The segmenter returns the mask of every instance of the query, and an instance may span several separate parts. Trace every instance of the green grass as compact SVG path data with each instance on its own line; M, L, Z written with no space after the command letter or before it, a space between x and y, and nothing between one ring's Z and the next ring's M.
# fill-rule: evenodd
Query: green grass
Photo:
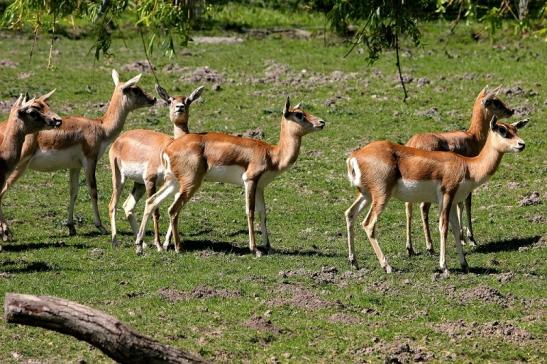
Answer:
M397 85L393 54L389 53L371 67L357 51L343 59L346 48L338 39L326 39L298 40L274 36L233 45L192 45L171 60L153 55L163 87L173 93L190 93L197 85L182 80L183 73L165 73L162 68L171 62L192 69L207 66L225 76L218 93L207 83L202 102L192 105L190 127L194 131L240 132L260 126L269 142L276 143L283 102L287 94L327 121L325 130L305 137L298 162L266 189L270 235L275 254L258 259L246 253L246 222L241 187L206 183L183 211L179 226L188 251L178 254L147 249L145 256L135 256L128 223L124 221L120 203L118 226L124 246L113 251L109 237L96 235L83 174L76 208L78 235L70 238L63 224L68 202L68 172L43 173L29 171L4 198L3 208L17 239L0 253L0 297L9 292L59 296L103 310L159 341L191 350L217 362L268 362L273 356L283 362L342 362L381 361L395 353L396 343L408 342L411 350L429 353L434 361L545 361L546 249L533 247L546 232L545 224L528 221L532 216L546 216L545 205L519 206L519 199L536 190L546 199L545 124L546 43L533 38L517 39L501 32L491 45L490 40L471 41L472 26L459 26L450 38L445 24L426 24L422 48L403 50L403 69L415 79L408 85L411 97L405 105ZM468 261L475 273L461 275L451 237L447 257L452 274L447 280L432 280L439 259L425 254L409 259L404 252L404 205L393 199L379 221L379 242L397 274L383 274L363 231L357 231L357 256L365 271L362 278L341 279L347 267L344 213L355 197L347 182L344 162L347 152L369 141L385 138L402 143L419 131L466 129L475 95L486 85L524 88L524 95L501 96L511 107L529 107L531 123L519 133L528 145L523 153L505 156L497 174L474 195L475 231L480 247L468 250ZM144 59L138 38L112 44L114 57L95 62L88 52L92 41L58 39L54 70L46 70L48 42L40 38L31 63L27 60L32 41L27 35L0 33L0 59L18 62L17 67L0 69L0 99L7 100L26 90L35 95L57 88L50 106L61 114L100 115L96 105L109 99L113 86L109 71L116 67L125 81L136 73L123 71L123 65ZM56 333L0 322L0 362L40 361L45 362L109 362L108 358L86 344ZM170 301L160 296L160 288L190 291L200 285L240 292L232 297ZM124 130L144 127L171 133L166 109L136 111L129 116ZM106 155L97 167L101 215L108 228L107 207L112 187ZM302 73L304 81L287 84L255 82L271 64L286 65L292 78ZM327 305L313 311L291 302L280 304L296 285ZM316 282L311 273L284 277L278 272L301 269L319 273L324 265L337 267L340 283ZM502 334L481 333L481 328L494 321L524 330L530 335L511 340ZM499 290L503 302L465 299L460 296L487 287ZM267 315L278 331L258 331L245 325L253 315ZM307 82L311 74L323 79L336 70L355 75L346 81ZM477 328L452 336L439 327L460 321ZM356 318L354 325L333 322L332 315L342 313ZM420 225L414 224L415 247L425 252ZM434 107L441 113L438 120L415 114ZM152 93L154 77L146 72L140 84ZM437 248L436 209L432 209L432 229ZM500 273L514 272L514 279L500 283ZM432 83L417 88L417 79L425 77ZM325 106L326 99L336 98L335 106ZM162 214L162 231L166 229L166 211ZM508 182L518 182L517 188L509 189Z

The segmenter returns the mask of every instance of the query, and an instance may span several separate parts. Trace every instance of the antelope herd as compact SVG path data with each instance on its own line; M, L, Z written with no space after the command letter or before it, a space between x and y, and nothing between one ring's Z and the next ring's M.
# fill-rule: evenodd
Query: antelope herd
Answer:
M79 187L79 174L83 167L92 205L95 225L101 233L107 233L101 222L98 204L96 174L97 162L110 146L109 158L112 175L112 195L108 210L110 218L112 246L117 247L116 208L126 180L133 180L133 189L122 206L135 236L135 247L138 254L143 253L143 239L147 223L152 214L154 225L154 243L158 251L167 250L172 240L177 253L183 249L178 231L178 214L204 181L229 183L243 186L244 191L250 252L258 256L271 250L266 221L265 186L297 161L303 136L323 129L326 123L319 117L305 111L300 104L291 107L288 96L281 117L279 141L274 145L258 140L214 132L189 133L189 108L201 95L204 87L199 87L188 96L172 96L157 84L156 91L169 107L169 116L174 128L173 136L150 130L136 129L121 133L129 113L135 109L155 105L156 99L137 86L140 74L126 82L121 82L117 72L113 69L112 76L115 85L108 108L102 118L94 119L78 116L66 116L61 118L50 109L48 102L54 91L36 98L21 95L11 108L8 120L0 124L0 236L4 242L10 240L12 235L1 209L2 196L29 168L39 171L70 170L70 194L67 223L70 235L76 234L74 223L74 209ZM446 240L450 223L462 271L468 271L468 265L461 246L465 243L475 244L471 215L471 193L496 172L504 153L522 151L526 145L517 133L528 121L524 120L509 124L497 120L511 117L514 112L497 97L499 87L495 90L483 89L476 98L472 111L471 124L468 130L414 135L405 145L384 141L376 141L352 152L346 162L348 179L357 192L357 198L345 213L347 229L348 257L351 266L358 268L354 245L354 226L357 216L366 207L370 207L362 225L382 268L389 274L392 270L378 243L376 227L380 216L391 196L406 202L406 247L409 257L415 254L411 237L412 203L420 203L423 228L428 252L434 253L427 215L432 202L439 205L440 256L439 269L448 274L446 259ZM162 245L159 230L159 205L170 196L175 196L168 209L169 225ZM146 192L147 198L142 221L139 228L135 215L136 204ZM258 248L255 239L255 210L259 216L263 248ZM466 233L462 225L464 201L467 220Z

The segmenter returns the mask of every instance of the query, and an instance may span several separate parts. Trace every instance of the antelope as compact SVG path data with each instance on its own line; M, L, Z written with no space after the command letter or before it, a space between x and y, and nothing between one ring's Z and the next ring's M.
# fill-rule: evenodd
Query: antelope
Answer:
M365 207L370 205L370 209L362 225L375 252L382 268L389 274L392 270L378 244L376 230L379 217L392 196L405 202L438 202L440 212L439 225L440 239L440 251L439 266L444 275L448 275L445 257L446 240L449 220L451 225L462 270L467 273L468 267L461 245L459 221L454 206L465 199L471 191L488 180L495 172L501 161L503 154L509 152L521 152L526 144L517 134L517 130L526 125L527 119L512 124L498 123L495 114L489 124L489 130L486 142L478 156L466 157L452 152L438 151L426 151L396 144L388 141L375 141L351 153L347 161L348 177L352 186L357 187L358 197L345 213L348 238L348 259L353 268L358 268L354 250L354 223L357 216Z
M3 133L0 137L0 189L4 187L6 180L9 175L15 168L20 158L23 145L26 135L37 132L44 129L58 128L61 124L61 118L55 113L50 110L47 102L49 98L55 91L54 90L44 95L27 101L21 94L10 110L9 116L7 121L3 123L4 128ZM0 203L0 236L4 242L11 238L11 233L4 218Z
M303 135L323 129L325 122L321 119L304 111L299 104L291 109L289 96L287 98L282 115L279 142L275 146L259 140L217 133L189 134L176 139L163 150L162 157L165 173L165 183L154 195L147 199L143 217L135 243L137 255L143 252L142 241L147 222L151 213L171 194L175 194L174 201L168 210L170 223L163 247L169 246L170 237L173 235L176 253L181 251L181 244L177 229L178 216L181 209L198 189L203 181L222 182L244 186L250 251L257 256L262 255L255 242L254 218L255 208L260 217L263 246L267 253L271 248L266 223L266 209L264 197L264 188L277 176L286 170L297 160Z
M440 133L427 133L414 135L405 145L409 147L430 151L450 151L464 156L471 157L478 155L485 144L489 128L489 122L494 115L499 119L512 117L514 110L506 106L497 96L501 86L488 93L486 86L478 95L474 103L470 126L467 131L456 131ZM429 226L429 211L431 204L426 201L420 204L423 229L426 241L426 247L429 254L434 254ZM467 226L466 237L462 230L461 235L471 246L475 246L475 240L472 227L471 210L472 193L465 200L465 207L467 219ZM411 236L412 210L412 202L405 202L407 232L406 248L409 256L416 254L413 248ZM463 228L462 219L463 203L459 203L458 210L460 224Z
M1 192L0 197L23 175L27 168L43 172L65 169L70 169L70 200L68 210L67 226L71 236L76 234L73 216L74 208L79 188L79 176L82 166L84 170L94 213L94 224L101 233L106 233L106 229L102 225L97 202L96 167L99 159L108 147L119 135L130 111L143 107L153 105L156 99L146 93L135 84L142 78L140 74L126 82L120 82L118 73L113 69L112 76L115 86L107 111L101 118L95 119L79 116L64 116L62 125L59 129L43 131L26 137L20 161ZM5 128L0 127L0 135L4 132Z
M138 227L134 212L135 206L146 191L148 198L155 193L157 186L163 182L164 173L161 161L161 152L173 139L189 133L188 127L189 109L191 104L200 97L204 86L199 87L188 96L177 96L171 97L161 86L156 85L157 94L168 104L170 119L174 127L174 138L165 134L150 130L137 129L125 132L118 137L111 147L109 153L109 159L112 172L112 182L113 190L109 208L111 226L112 242L113 247L117 247L116 206L126 180L134 181L131 193L123 205L126 217L130 224L135 237L137 236ZM161 251L158 220L160 213L156 209L153 215L155 245Z

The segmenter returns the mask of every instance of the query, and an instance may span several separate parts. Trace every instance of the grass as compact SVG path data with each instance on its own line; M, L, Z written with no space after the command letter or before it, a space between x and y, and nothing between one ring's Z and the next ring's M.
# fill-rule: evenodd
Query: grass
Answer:
M542 362L545 358L545 281L547 250L539 243L545 239L545 205L519 206L519 200L536 190L544 200L547 168L545 161L545 97L547 50L543 41L534 38L516 39L503 32L495 39L470 40L471 25L460 25L453 36L446 35L447 24L425 23L422 47L403 51L403 70L415 79L408 85L411 97L405 105L397 84L393 54L388 54L371 67L357 51L343 59L347 47L337 39L312 38L301 40L276 35L232 45L192 45L172 60L153 55L162 85L172 93L190 93L198 84L185 81L187 72L206 65L225 77L217 93L207 83L202 102L192 105L191 130L237 132L260 126L269 142L277 141L280 114L287 93L328 122L323 131L305 137L298 162L266 189L270 235L275 254L258 259L246 253L247 239L242 189L230 185L205 184L184 211L179 225L187 251L183 253L147 251L144 256L135 256L129 227L120 208L118 226L124 246L113 251L108 236L97 235L83 175L76 208L78 236L68 237L64 222L68 200L68 172L45 173L30 171L5 196L3 207L17 239L0 253L0 300L7 291L58 296L104 310L159 341L191 350L219 362L346 362L377 361L397 357L404 361L421 357L435 361L521 361ZM343 213L355 197L347 182L344 162L347 152L372 140L388 139L403 143L418 131L466 129L474 97L485 85L523 88L525 93L501 96L510 106L529 111L530 125L520 133L528 145L523 153L505 156L497 173L473 198L477 249L466 248L472 273L460 274L451 237L447 257L452 275L446 280L432 279L439 258L424 254L407 259L404 247L404 204L392 200L379 223L379 242L397 274L384 275L362 230L357 233L357 254L364 271L349 275ZM100 115L98 104L107 101L113 89L109 70L118 69L123 80L137 72L124 70L123 66L144 58L137 38L113 43L114 57L95 62L89 52L91 41L60 39L56 42L55 68L47 72L48 41L40 38L32 62L27 62L32 40L25 34L0 33L0 58L18 63L0 70L0 100L11 100L23 90L35 95L57 88L50 105L61 114ZM43 362L110 362L101 352L71 338L44 330L0 323L0 362L16 363L31 360ZM171 133L166 108L132 112L124 129L149 128ZM97 171L102 220L108 228L107 206L112 187L107 159L102 157ZM203 286L232 293L224 297L169 300L160 294L166 287L183 294ZM259 82L266 72L286 67L279 82ZM419 224L414 224L415 247L425 252ZM146 72L140 84L152 93L154 78ZM170 62L189 69L171 73L162 70ZM438 108L439 119L417 114L434 107ZM342 71L348 80L328 81L334 71ZM256 315L263 317L261 330L251 324ZM418 78L426 78L432 82L418 88ZM322 272L323 267L336 267L337 273ZM434 242L440 240L433 222ZM544 219L542 223L530 222L533 217ZM161 228L166 231L165 211ZM327 107L326 99L336 102Z

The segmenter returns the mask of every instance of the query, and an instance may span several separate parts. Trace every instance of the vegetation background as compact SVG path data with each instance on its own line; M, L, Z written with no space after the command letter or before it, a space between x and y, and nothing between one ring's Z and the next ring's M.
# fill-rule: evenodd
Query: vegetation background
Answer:
M115 316L161 342L189 349L217 362L281 362L544 361L546 336L545 241L547 166L545 158L547 57L542 2L529 2L529 16L519 20L492 1L484 9L471 2L430 2L407 13L420 33L418 45L409 34L400 33L399 54L409 98L403 103L393 41L382 42L374 64L367 63L371 50L359 34L375 30L398 25L390 20L367 29L367 11L353 17L333 18L336 2L254 1L201 3L189 20L166 24L161 14L140 27L142 17L130 2L105 23L112 38L104 38L90 20L104 3L91 2L86 17L66 9L67 16L52 22L54 2L13 1L2 6L6 28L0 34L0 115L4 117L20 91L38 94L57 88L50 105L62 115L100 116L114 87L109 72L115 67L125 80L143 71L142 87L152 93L155 80L146 60L145 48L163 86L173 94L187 94L200 84L207 86L201 101L191 107L190 130L238 133L259 128L268 142L276 143L284 98L288 94L328 122L325 130L305 137L298 162L266 190L271 239L276 253L258 259L248 254L242 190L230 185L206 184L185 209L180 222L186 253L147 251L143 257L134 254L130 229L120 208L118 225L125 245L114 251L107 236L98 235L93 225L90 203L83 178L77 204L78 236L68 238L64 224L68 199L68 172L27 173L4 198L4 211L17 238L0 252L0 297L9 292L59 296L86 304ZM530 117L530 125L520 133L528 146L522 154L505 156L497 174L477 192L473 207L478 248L466 248L471 274L460 273L452 243L447 256L453 275L441 280L435 271L439 259L424 254L408 259L404 247L404 207L393 200L380 220L379 240L397 273L384 275L362 230L358 232L357 253L363 270L351 272L347 264L344 213L355 197L347 182L344 161L348 151L379 138L403 143L419 131L466 129L476 94L487 85L502 85L501 98L517 111L514 119ZM0 323L0 362L110 362L98 350L68 337L38 329ZM166 107L160 105L130 114L124 129L147 128L171 133ZM109 163L103 156L97 172L102 220L108 225L107 206L111 191ZM10 22L8 5L20 4L25 9L43 9L40 27L28 12L23 22ZM420 224L413 224L416 247L424 253ZM174 32L173 44L164 43L166 29ZM434 210L432 214L434 241L438 241ZM461 4L465 12L454 28ZM347 57L353 40L361 40Z

